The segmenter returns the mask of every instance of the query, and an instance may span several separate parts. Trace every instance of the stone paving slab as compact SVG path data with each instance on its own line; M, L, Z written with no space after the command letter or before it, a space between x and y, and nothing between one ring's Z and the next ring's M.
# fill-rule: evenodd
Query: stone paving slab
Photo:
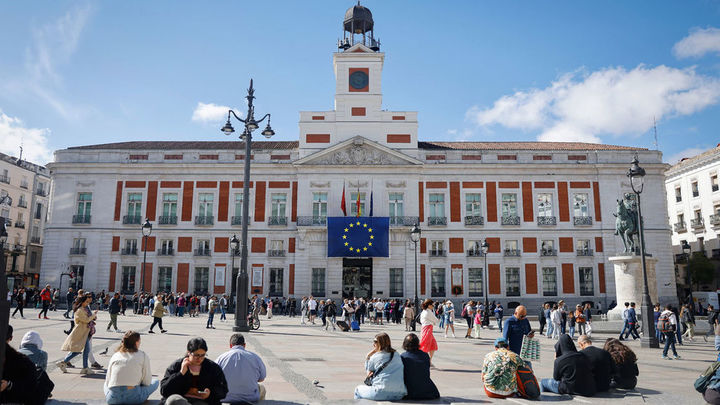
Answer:
M365 373L363 367L365 355L370 350L373 336L382 331L389 334L395 348L399 349L406 333L403 325L363 325L361 332L326 331L318 325L300 325L300 319L276 316L269 320L262 316L260 330L246 334L248 349L260 354L268 369L268 376L264 384L268 390L267 404L355 404L360 403L375 404L379 402L352 400L354 387L362 382ZM492 342L500 333L496 330L482 330L481 339L463 339L464 332L458 327L457 338L444 338L442 332L435 332L440 347L433 360L435 368L430 372L442 395L441 400L421 402L431 404L550 403L611 404L621 400L625 404L700 404L705 403L692 385L697 375L709 365L717 355L711 342L704 343L701 338L678 347L682 360L661 360L661 350L639 348L639 342L629 341L629 345L637 352L640 372L638 389L630 391L615 390L592 398L563 395L543 394L540 401L529 401L516 398L501 400L488 398L483 391L480 375L484 355L493 349ZM167 334L147 334L152 317L129 314L118 318L118 325L123 330L133 329L142 333L141 349L151 356L153 377L161 378L170 363L183 355L187 341L196 335L205 338L209 347L208 356L213 359L229 348L229 338L232 333L232 316L225 322L215 321L216 329L205 329L206 314L195 318L164 317L163 322ZM69 325L60 312L51 312L51 320L37 319L37 310L26 310L26 319L10 319L15 330L12 345L16 347L27 330L38 330L44 341L44 348L49 354L49 375L56 385L52 404L103 404L104 371L91 376L80 376L81 355L72 361L76 368L63 375L53 364L66 354L59 349L66 336L63 332ZM98 362L107 365L122 335L105 330L110 315L100 311L97 333L93 339L93 351ZM542 338L541 343L541 361L533 363L537 379L551 377L554 357L553 340ZM596 333L597 346L615 334ZM147 403L156 403L160 398L158 389ZM99 354L107 348L108 354Z

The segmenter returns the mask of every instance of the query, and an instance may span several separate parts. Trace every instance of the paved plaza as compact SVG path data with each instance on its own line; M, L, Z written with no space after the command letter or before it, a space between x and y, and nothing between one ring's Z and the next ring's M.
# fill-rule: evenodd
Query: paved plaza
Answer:
M299 318L276 316L269 320L262 316L260 330L245 334L248 348L262 357L268 369L265 385L269 394L263 404L297 403L335 404L373 401L353 401L354 387L362 382L364 375L363 363L375 333L383 331L390 335L394 348L399 349L406 333L402 325L363 325L360 332L325 331L318 325L301 326ZM682 360L662 360L660 350L639 349L639 342L628 342L638 355L640 372L638 388L632 391L614 391L590 398L550 394L543 394L540 402L607 404L622 400L624 404L700 404L705 403L692 385L699 372L705 369L716 356L713 344L700 338L678 347ZM485 396L480 379L483 356L492 349L492 340L500 334L497 330L483 330L481 339L463 339L464 330L458 321L457 338L443 338L443 333L435 332L440 347L433 360L435 367L430 373L442 396L440 400L425 403L538 403L519 399L497 400ZM169 333L147 334L152 317L128 314L119 317L118 324L122 330L134 329L142 333L141 349L148 353L152 360L153 375L162 378L166 367L174 360L182 356L189 337L200 336L207 340L209 358L214 359L228 349L233 317L222 323L216 315L215 330L205 329L206 314L195 318L164 317L162 322ZM53 364L66 354L60 350L69 322L62 317L62 311L51 312L51 320L37 320L37 310L26 310L26 319L10 319L15 330L12 345L17 348L23 334L29 330L36 330L41 334L49 359L48 373L56 385L52 404L103 404L104 371L88 376L80 376L81 356L72 361L76 368L63 375ZM100 312L93 348L97 361L106 366L121 337L119 333L104 331L110 316L105 312ZM541 361L533 364L538 379L552 376L554 341L542 338ZM612 334L602 332L594 334L599 345ZM157 403L160 398L158 389L147 403ZM596 329L605 329L596 322ZM107 348L109 354L101 354Z

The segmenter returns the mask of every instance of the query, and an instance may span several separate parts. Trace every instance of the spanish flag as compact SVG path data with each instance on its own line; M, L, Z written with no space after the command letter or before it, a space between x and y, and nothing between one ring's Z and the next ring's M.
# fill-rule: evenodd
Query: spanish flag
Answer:
M345 184L343 184L342 196L341 203L341 208L344 216L347 216L346 206L345 197Z
M360 217L362 213L361 212L361 206L360 193L358 189L357 196L356 204L357 212L357 217Z

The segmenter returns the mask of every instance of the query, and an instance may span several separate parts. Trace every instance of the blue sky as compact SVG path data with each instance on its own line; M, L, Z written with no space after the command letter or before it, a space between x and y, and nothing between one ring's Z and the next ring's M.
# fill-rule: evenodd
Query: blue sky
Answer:
M715 146L720 140L720 0L579 2L393 1L367 0L362 3L373 11L376 34L386 55L383 82L384 108L419 111L420 140L580 140L654 148L652 124L657 121L659 147L669 162ZM251 76L255 79L258 112L271 112L277 140L297 140L299 110L331 110L333 105L334 82L332 59L345 11L354 1L325 0L308 2L288 1L197 2L181 1L126 2L45 1L0 3L0 151L16 155L21 142L28 158L42 164L52 159L52 151L74 145L137 140L224 140L219 113L227 106L243 111L245 90Z

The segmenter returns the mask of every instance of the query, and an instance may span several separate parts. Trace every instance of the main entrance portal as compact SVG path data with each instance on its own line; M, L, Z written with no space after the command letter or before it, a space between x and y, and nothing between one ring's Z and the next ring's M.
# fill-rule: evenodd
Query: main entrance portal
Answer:
M342 292L343 298L351 298L355 297L362 298L371 298L372 288L372 258L363 259L343 258L343 271L342 275L343 285L343 290Z

